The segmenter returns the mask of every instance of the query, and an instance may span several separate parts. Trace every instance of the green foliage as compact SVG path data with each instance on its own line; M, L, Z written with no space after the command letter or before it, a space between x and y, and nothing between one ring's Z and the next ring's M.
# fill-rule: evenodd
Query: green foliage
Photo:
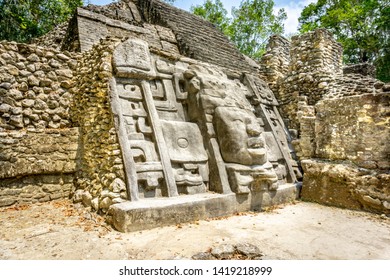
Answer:
M0 40L5 40L23 42L27 42L33 38L41 36L46 33L59 24L68 20L77 7L84 5L82 0L0 0Z
M283 9L279 10L277 16L273 12L274 4L273 0L243 0L238 8L232 8L232 18L227 17L227 12L220 0L206 0L203 5L193 6L190 8L193 13L202 17L216 25L221 31L225 33L241 52L255 59L259 59L264 52L269 37L274 34L282 34L284 30L283 22L287 17Z
M222 2L219 0L215 0L214 2L211 0L206 0L203 5L193 6L191 6L190 11L196 15L200 16L207 20L213 24L219 29L226 34L228 33L228 28L230 23L230 19L227 16L227 11L224 7Z
M284 31L284 26L283 21L288 17L283 9L279 10L277 15L273 15L274 2L271 0L245 0L241 2L239 9L233 8L232 15L233 13L233 20L231 26L230 24L229 33L230 37L237 46L241 52L255 59L259 59L265 51L266 45L269 37L274 34L282 34Z
M377 68L378 78L384 81L390 81L390 75L389 68L390 48L389 36L390 32L390 4L388 0L318 0L317 3L313 3L304 8L299 19L301 33L313 30L320 27L326 28L332 32L343 46L344 50L344 59L345 63L353 63L372 62Z

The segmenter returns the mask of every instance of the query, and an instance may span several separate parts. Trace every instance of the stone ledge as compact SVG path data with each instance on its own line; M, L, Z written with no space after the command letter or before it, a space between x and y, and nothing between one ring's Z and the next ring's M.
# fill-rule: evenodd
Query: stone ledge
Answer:
M278 190L274 192L257 193L256 195L237 196L233 193L229 194L219 194L211 193L165 198L149 199L133 202L129 201L111 206L109 212L112 217L112 224L118 231L125 232L130 232L149 229L164 226L174 225L181 223L218 217L231 215L238 212L248 211L254 209L259 210L264 207L288 202L296 198L296 190L294 185L284 185Z
M78 8L77 11L78 16L79 16L100 22L109 26L115 27L131 31L142 34L150 34L150 31L144 28L132 25L128 23L122 21L109 18L106 16L99 14L80 8Z

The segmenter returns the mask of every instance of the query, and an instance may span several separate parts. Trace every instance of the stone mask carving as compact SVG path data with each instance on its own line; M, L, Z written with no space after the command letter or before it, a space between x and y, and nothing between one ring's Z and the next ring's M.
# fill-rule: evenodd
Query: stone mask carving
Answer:
M265 164L267 161L266 149L261 127L253 113L247 111L242 109L229 107L217 107L215 111L214 121L222 156L225 162L242 164L248 166Z

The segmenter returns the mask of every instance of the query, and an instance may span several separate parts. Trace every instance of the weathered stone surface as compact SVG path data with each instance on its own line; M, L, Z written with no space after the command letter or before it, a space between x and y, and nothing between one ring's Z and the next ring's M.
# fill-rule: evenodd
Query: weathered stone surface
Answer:
M202 252L192 256L192 259L197 260L261 260L263 255L261 253L258 247L255 246L248 243L241 243L236 245L228 244L223 244L216 247L210 249L210 252Z
M0 207L12 205L18 203L34 203L63 198L67 198L71 195L73 184L68 182L73 182L73 174L66 174L56 173L51 175L28 175L19 179L11 178L4 178L0 180ZM54 177L58 183L52 184Z
M112 216L112 221L115 228L122 232L129 232L153 228L160 226L170 225L192 221L198 219L204 219L223 215L223 213L230 214L237 210L236 199L233 194L226 195L216 194L198 194L191 196L175 197L168 199L166 198L141 200L136 202L129 202L111 205L109 212ZM143 219L139 219L142 215Z
M383 169L390 169L390 164L388 156L390 136L390 128L386 112L390 112L390 96L386 94L354 96L337 99L333 99L323 100L316 105L317 116L315 122L315 132L316 156L320 158L334 160L348 160L364 168L375 169L381 165Z
M302 192L303 198L331 205L387 213L388 189L382 184L387 182L386 175L390 167L389 154L390 129L388 114L390 107L389 97L386 91L387 85L373 78L374 68L369 65L352 65L342 68L341 59L341 47L327 30L318 30L307 34L293 37L290 45L277 38L271 41L263 60L262 71L282 106L281 111L290 128L296 129L298 133L292 143L300 160L311 159L303 162L304 176ZM289 62L289 68L283 68L272 55L277 53L282 56L282 62Z
M227 258L235 253L235 248L233 245L229 244L223 244L219 246L212 249L211 254L218 259L227 259Z
M120 77L130 77L141 76L145 75L147 77L154 77L154 72L151 65L152 65L151 58L149 51L148 44L141 40L133 39L129 39L117 47L114 52L114 57L113 64L116 70L116 74Z
M35 45L0 42L0 177L4 182L0 189L0 206L21 202L34 202L73 196L74 202L82 202L95 211L107 213L119 230L130 231L228 214L238 211L259 210L265 206L288 201L296 197L295 185L302 177L298 163L301 159L314 159L304 163L303 197L327 204L386 213L390 204L388 189L389 97L389 86L370 77L372 68L366 66L342 68L340 46L325 29L293 37L291 42L279 36L273 36L260 65L241 55L215 27L197 17L156 0L149 1L122 1L102 7L92 5L78 9L67 30L62 25L37 43L57 46L50 49ZM241 258L256 258L257 250L246 243L235 247L232 254ZM58 51L61 46L71 51ZM217 258L232 258L229 254Z
M262 256L261 252L259 248L251 244L247 243L240 243L235 246L235 248L238 253L248 257L249 258L261 257Z
M12 132L4 133L2 139L7 140L2 142L2 160L0 160L0 178L9 178L36 174L61 173L74 173L76 169L77 149L71 148L72 144L77 146L77 139L79 136L79 132L77 128L68 130L68 134L64 135L64 131L52 131L44 133L28 132Z
M20 48L20 53L18 53L18 59L12 60L7 60L5 67L0 69L0 88L8 91L2 97L5 103L14 107L12 111L8 112L4 112L5 108L0 109L0 129L41 129L51 127L70 127L69 124L63 125L69 120L69 116L61 116L61 119L52 120L51 117L47 118L42 123L44 111L48 106L45 102L50 101L54 102L50 108L54 108L53 104L61 99L61 95L67 92L74 84L70 81L73 75L72 70L64 60L53 62L52 60L48 61L44 56L44 52L38 47L34 45L30 45L16 44L16 48ZM25 108L34 108L38 110L32 114L25 114L23 117L19 116L19 111ZM10 56L14 51L9 50L1 54L6 57ZM65 55L58 51L52 50L53 55ZM3 42L5 49L9 49L9 45L13 43ZM64 108L69 111L70 102ZM57 71L61 80L58 79L54 71ZM72 57L77 57L77 54L68 54ZM2 75L7 73L7 76Z
M209 252L203 252L196 254L192 256L192 259L195 260L216 260L216 258Z
M229 107L218 107L215 112L215 122L216 132L219 140L222 156L226 162L236 163L246 165L260 165L266 163L267 159L264 139L261 134L262 131L260 125L252 113L242 110L233 110Z
M387 206L390 200L390 178L389 174L362 169L349 165L332 163L310 160L304 160L302 164L305 174L303 183L303 187L301 195L303 199L329 205L352 209L363 210L389 214L389 210Z

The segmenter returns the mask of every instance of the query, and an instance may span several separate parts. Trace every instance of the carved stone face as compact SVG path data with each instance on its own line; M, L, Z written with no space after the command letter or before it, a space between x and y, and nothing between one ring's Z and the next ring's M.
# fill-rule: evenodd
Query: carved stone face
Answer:
M225 162L242 164L243 165L260 165L267 162L266 150L261 128L255 116L245 110L232 107L218 107L215 111L214 121L217 135L220 146L222 156Z

